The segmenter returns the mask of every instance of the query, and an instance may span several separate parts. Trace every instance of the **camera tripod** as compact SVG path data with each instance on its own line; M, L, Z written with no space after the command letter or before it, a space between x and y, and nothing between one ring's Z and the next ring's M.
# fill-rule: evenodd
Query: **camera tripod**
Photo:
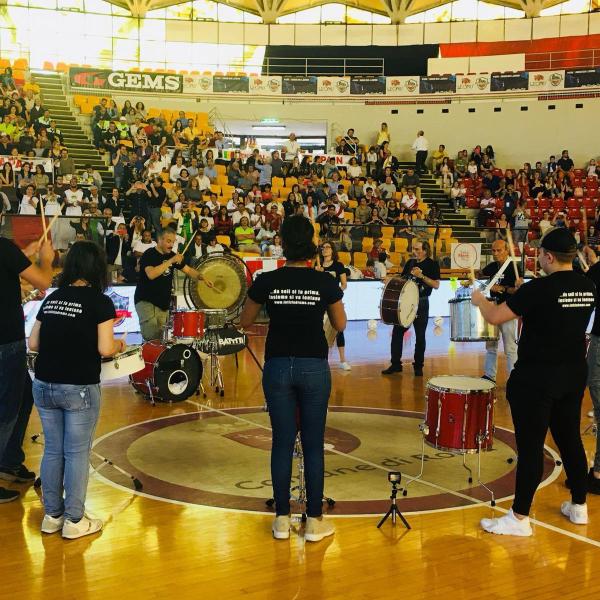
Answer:
M392 491L390 497L391 503L390 507L387 512L378 523L377 528L381 528L385 521L391 516L392 518L392 524L395 525L396 523L396 517L398 516L406 528L410 530L411 528L408 522L399 510L397 506L397 500L398 486L400 482L392 481L391 483L392 487Z

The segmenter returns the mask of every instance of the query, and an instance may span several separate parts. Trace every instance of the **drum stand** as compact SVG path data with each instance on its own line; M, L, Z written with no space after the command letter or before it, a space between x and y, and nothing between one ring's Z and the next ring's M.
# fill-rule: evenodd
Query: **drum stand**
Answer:
M290 501L295 502L300 505L302 511L300 517L302 522L306 522L307 517L306 512L306 486L304 470L304 461L300 430L296 435L293 453L293 458L296 458L298 462L298 484L290 488ZM335 507L335 500L325 495L322 500L327 503L329 507ZM271 508L274 504L274 499L271 498L266 501L266 505Z
M496 505L494 492L481 481L481 466L482 444L489 436L489 432L479 432L476 438L478 446L476 451L477 455L477 484L482 487L490 494L491 498L490 502L492 507ZM408 486L415 481L422 479L424 471L425 453L425 439L429 431L427 423L420 423L419 428L422 434L422 442L420 470L418 474L407 482L403 489L403 496L408 496ZM469 474L468 481L469 485L473 483L472 470L466 463L467 451L456 451L449 449L446 451L456 454L462 454L463 460L462 467L467 470Z

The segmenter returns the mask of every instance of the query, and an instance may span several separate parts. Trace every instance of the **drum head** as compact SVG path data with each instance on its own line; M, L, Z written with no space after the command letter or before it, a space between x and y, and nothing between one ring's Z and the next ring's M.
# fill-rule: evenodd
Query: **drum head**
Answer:
M487 391L491 390L496 386L490 381L475 377L448 375L432 377L427 383L427 387L447 391L463 392L482 391Z
M168 402L175 402L184 400L196 392L202 377L202 365L199 355L194 349L182 344L176 344L169 347L160 355L154 369L154 385L157 390L157 399Z
M408 327L412 324L416 317L419 303L419 292L417 284L413 280L408 280L403 287L400 295L398 307L398 319L401 326Z
M204 258L199 259L194 268L199 271L204 278L213 283L215 287L209 288L203 281L189 280L189 290L192 303L199 309L226 309L229 318L234 317L245 300L248 287L245 264L238 257L227 255L210 255Z

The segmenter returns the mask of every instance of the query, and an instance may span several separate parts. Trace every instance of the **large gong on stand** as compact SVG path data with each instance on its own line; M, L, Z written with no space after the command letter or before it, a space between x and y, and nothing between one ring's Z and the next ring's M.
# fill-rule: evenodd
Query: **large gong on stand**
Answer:
M208 287L203 281L197 281L188 277L184 283L184 298L189 308L203 309L221 309L227 312L226 320L230 322L237 318L240 313L252 280L251 274L243 260L234 255L215 253L198 259L192 266L207 280L213 283L213 288Z

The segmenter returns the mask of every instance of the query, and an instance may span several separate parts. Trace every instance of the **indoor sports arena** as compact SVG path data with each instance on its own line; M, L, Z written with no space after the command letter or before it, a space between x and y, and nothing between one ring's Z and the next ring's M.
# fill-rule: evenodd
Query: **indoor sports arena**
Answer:
M600 268L600 149L596 137L600 107L600 0L190 0L0 0L0 529L4 546L2 600L46 600L150 597L317 600L488 598L588 599L600 597Z

